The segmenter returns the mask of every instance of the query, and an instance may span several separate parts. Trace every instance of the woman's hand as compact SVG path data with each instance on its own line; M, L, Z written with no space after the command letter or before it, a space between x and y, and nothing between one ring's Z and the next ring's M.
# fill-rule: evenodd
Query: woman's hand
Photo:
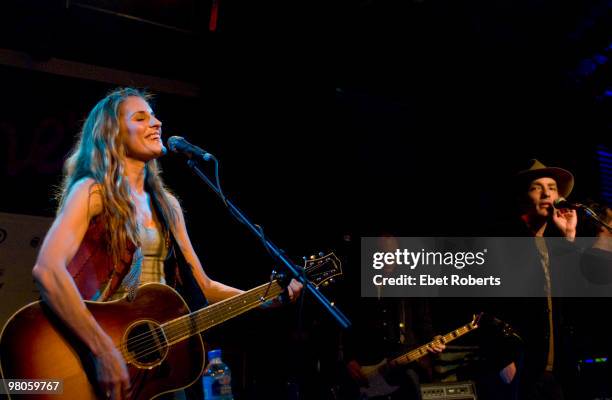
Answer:
M127 368L123 357L119 350L110 342L107 350L98 354L95 358L96 371L98 383L103 394L108 399L116 400L127 399L130 397L130 380Z
M301 283L294 279L292 279L286 289L286 294L288 298L289 302L294 303L299 297L303 288L303 286Z

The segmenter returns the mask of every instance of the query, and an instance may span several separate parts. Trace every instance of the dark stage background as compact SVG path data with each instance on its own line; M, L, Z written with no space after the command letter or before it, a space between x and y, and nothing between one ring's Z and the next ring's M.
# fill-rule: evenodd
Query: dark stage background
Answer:
M318 251L335 250L343 260L347 280L324 290L350 316L357 312L346 299L357 295L358 266L350 256L363 236L389 233L405 236L487 235L508 218L510 211L509 178L532 158L571 170L577 179L572 199L611 198L609 160L600 154L610 151L610 58L612 7L605 1L562 2L546 1L341 1L332 3L282 2L219 2L218 26L210 30L211 4L206 2L71 2L4 2L0 14L2 61L0 68L0 171L2 178L1 212L52 216L56 206L52 192L60 180L62 163L88 110L112 88L127 84L150 88L156 95L154 107L163 124L164 136L180 135L218 156L225 193L295 260ZM306 298L301 332L297 330L297 306L244 316L213 330L208 339L224 349L235 376L236 395L246 398L289 397L298 387L307 398L322 398L334 381L339 331L321 308ZM211 277L247 289L265 281L274 265L258 242L230 217L214 194L196 179L180 157L169 154L161 160L166 181L182 201L192 241ZM476 306L436 302L435 327L440 333L466 322ZM68 66L71 61L94 68L77 77ZM64 61L52 74L46 66L56 60Z

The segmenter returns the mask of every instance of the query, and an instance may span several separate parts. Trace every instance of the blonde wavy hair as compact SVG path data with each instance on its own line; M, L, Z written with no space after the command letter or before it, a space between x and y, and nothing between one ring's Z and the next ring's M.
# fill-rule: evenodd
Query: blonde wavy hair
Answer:
M116 264L120 262L121 257L127 250L128 240L137 246L141 245L139 227L136 218L136 210L130 197L131 192L125 176L125 166L126 150L120 134L119 121L121 104L129 97L135 96L150 102L152 96L146 92L131 88L120 88L111 92L93 107L83 125L76 143L64 165L64 177L58 192L59 201L58 214L63 207L66 199L75 183L84 178L92 178L99 186L99 191L103 201L102 215L105 221L110 254ZM145 163L145 188L161 213L164 221L163 228L165 235L170 225L176 221L176 212L170 201L171 193L165 186L160 175L161 169L155 159Z

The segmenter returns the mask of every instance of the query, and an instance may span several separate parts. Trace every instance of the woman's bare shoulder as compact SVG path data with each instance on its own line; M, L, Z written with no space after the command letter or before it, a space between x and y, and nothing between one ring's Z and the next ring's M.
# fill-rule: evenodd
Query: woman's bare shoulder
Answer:
M103 209L103 205L102 186L92 178L88 177L84 177L77 181L71 188L67 198L66 205L74 202L79 203L88 207L88 218L90 219L102 213Z

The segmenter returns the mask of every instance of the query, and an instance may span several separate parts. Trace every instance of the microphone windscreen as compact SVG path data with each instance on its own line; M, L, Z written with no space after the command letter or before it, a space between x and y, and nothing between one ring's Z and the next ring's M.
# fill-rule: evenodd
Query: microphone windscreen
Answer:
M167 144L171 151L176 152L177 152L177 147L180 143L180 142L184 140L182 137L178 136L173 136L169 138L168 137Z

